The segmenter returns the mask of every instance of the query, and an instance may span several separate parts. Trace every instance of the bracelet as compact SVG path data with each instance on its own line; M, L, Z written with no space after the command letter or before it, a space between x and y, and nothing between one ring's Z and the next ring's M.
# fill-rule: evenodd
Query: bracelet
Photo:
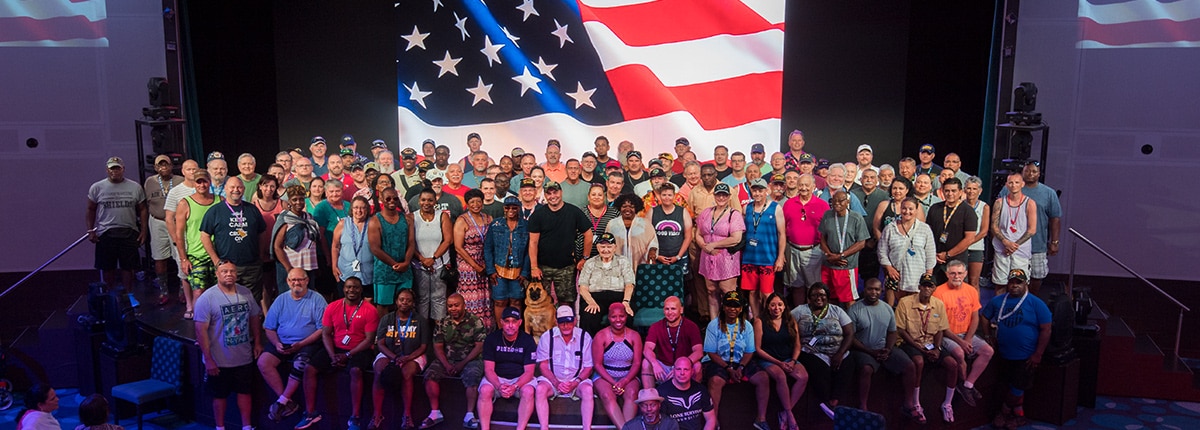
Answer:
M630 303L630 300L629 299L625 299L621 302L624 303Z

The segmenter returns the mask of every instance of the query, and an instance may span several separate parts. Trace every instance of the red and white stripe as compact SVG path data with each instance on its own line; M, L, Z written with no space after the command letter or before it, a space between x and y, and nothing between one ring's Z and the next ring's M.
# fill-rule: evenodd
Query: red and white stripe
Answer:
M61 46L84 47L108 47L106 12L105 0L35 0L33 1L14 1L0 2L0 46Z
M1080 48L1182 47L1200 47L1200 0L1183 0L1171 2L1162 2L1155 0L1136 0L1104 5L1094 5L1085 0L1080 0L1078 14L1081 35Z

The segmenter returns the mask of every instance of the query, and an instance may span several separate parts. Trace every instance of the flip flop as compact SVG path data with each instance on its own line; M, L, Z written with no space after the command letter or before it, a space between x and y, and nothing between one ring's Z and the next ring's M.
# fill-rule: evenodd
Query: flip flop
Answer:
M184 319L188 320L192 320L194 316L194 311L192 310L188 310L184 312L183 317Z

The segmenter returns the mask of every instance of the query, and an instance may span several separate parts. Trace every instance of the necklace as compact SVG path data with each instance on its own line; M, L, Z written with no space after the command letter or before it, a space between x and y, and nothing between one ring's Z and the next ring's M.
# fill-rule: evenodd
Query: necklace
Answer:
M1029 294L1027 292L1016 304L1013 309L1006 314L1003 311L1008 299L1009 295L1010 294L1006 294L1002 300L1002 302L997 320L1002 321L1010 317L1018 311Z

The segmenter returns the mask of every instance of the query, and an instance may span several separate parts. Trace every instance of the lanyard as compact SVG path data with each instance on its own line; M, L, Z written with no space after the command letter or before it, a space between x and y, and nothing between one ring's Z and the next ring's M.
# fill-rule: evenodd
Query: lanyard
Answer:
M715 234L715 227L719 222L719 217L723 215L730 209L725 207L720 214L716 214L714 209L713 217L710 220L710 229L709 233L710 237Z
M928 334L927 327L932 314L932 308L928 309L918 309L917 311L921 319L922 329L921 334Z
M751 233L751 236L755 236L757 232L757 228L760 222L763 215L765 214L767 210L771 209L771 204L769 204L773 202L769 202L764 208L762 212L755 211L751 210L752 216L753 214L752 223L754 229Z
M849 212L848 210L843 223L839 228L837 221L838 216L835 211L833 218L833 222L836 232L838 236L839 248L838 252L844 252L848 248L844 245L846 234L848 229L849 217Z
M161 175L156 175L156 179L161 190L163 197L166 197L169 192L175 185L173 182L174 178L169 179L165 186L161 179Z
M737 340L737 331L735 331L735 328L739 328L740 324L735 324L733 325L728 325L727 329L729 342L729 359L726 361L730 362L734 361L733 357L735 352L735 347Z
M671 348L672 354L676 351L679 339L682 329L682 320L679 326L676 331L674 336L671 335L670 326L668 322L665 327L667 335L669 344Z
M412 317L415 312L410 312L408 318L405 323L402 330L397 331L397 344L401 346L402 352L404 348L404 342L407 338L406 334L409 327L412 321ZM398 317L396 321L398 323Z
M361 248L365 240L363 240L365 236L365 231L367 224L365 221L361 230L354 227L354 220L348 216L344 218L347 226L351 227L352 234L350 235L356 258L360 253Z
M813 318L812 327L813 336L817 336L817 330L820 324L827 315L829 311L829 305L826 306L820 315L818 315L815 313L812 314ZM811 313L811 307L810 310Z
M469 221L473 227L479 235L481 239L485 239L485 230L481 229L475 220L473 215L468 212L466 215Z
M1007 294L1003 297L997 321L1002 321L1010 317L1018 311L1029 294L1027 293L1022 296L1021 300L1017 302L1015 306L1009 313L1005 314L1003 311L1005 305L1006 305L1009 295Z
M357 314L361 308L362 301L360 301L355 310L353 314L348 317L346 311L347 306L345 301L343 298L343 319L346 326L349 331L351 323L350 325L352 319L356 318Z
M239 218L241 218L243 214L244 210L243 208L243 211L235 211L232 205L230 205L228 199L224 199L223 202L227 207L230 210L231 214Z
M943 226L948 228L949 222L961 204L955 205L948 213L943 207Z

